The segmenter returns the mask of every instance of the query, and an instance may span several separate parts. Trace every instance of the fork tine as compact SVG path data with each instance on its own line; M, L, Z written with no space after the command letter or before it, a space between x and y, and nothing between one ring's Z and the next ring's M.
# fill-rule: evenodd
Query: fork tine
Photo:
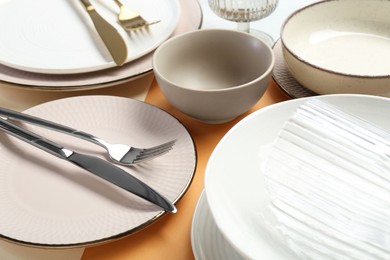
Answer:
M162 150L171 149L174 144L176 143L176 139L171 141L149 148L145 148L141 153L144 155L152 154L158 152Z
M146 20L136 11L128 9L120 0L114 0L114 1L118 6L120 9L120 11L118 15L118 19L120 23L125 30L130 32L131 31L137 30L142 28L146 28L151 25L160 22L160 21L149 22Z
M143 20L143 21L139 22L141 23L129 25L125 26L124 27L125 30L130 32L131 31L139 30L140 29L144 28L148 28L149 26L160 22L160 20L155 21L151 22L148 22Z
M138 154L134 160L134 163L138 163L155 158L164 154L168 152L172 149L173 149L173 145L175 144L176 140L174 140L152 148L145 149Z
M172 147L169 148L165 150L162 150L151 154L145 155L141 153L141 154L136 157L136 159L134 159L134 163L140 163L144 161L153 159L162 155L169 152L172 148Z

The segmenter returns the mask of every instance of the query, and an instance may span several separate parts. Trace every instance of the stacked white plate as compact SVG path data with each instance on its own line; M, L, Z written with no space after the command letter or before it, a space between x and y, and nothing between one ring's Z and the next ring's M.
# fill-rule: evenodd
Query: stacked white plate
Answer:
M268 216L266 210L269 205L269 193L264 169L262 167L269 157L271 149L288 119L292 117L299 107L309 101L322 101L338 108L386 131L390 131L390 122L388 118L388 112L390 108L390 100L386 98L362 95L340 94L342 95L329 95L291 100L266 107L250 115L241 121L228 132L216 147L209 160L205 175L205 194L200 200L194 218L192 236L194 253L197 259L271 259L276 260L299 259L284 243L275 243L274 234L264 225L264 216ZM283 173L284 159L280 159L268 170L279 171ZM343 195L341 199L348 203L348 197ZM269 218L272 224L279 220ZM331 192L330 188L323 192ZM371 198L368 202L374 203Z
M185 1L181 0L167 0L157 1L149 0L137 1L123 0L124 4L129 8L139 11L145 19L152 21L162 20L149 28L131 32L126 32L120 25L117 19L119 10L114 1L93 1L96 10L120 32L125 40L129 52L125 65L117 67L111 58L102 41L98 35L83 5L78 1L59 1L41 0L30 2L18 0L2 2L0 12L0 23L4 25L0 30L0 37L3 39L0 44L0 80L16 85L35 88L55 90L82 89L103 87L128 81L144 74L152 70L152 56L154 49L171 36L198 29L201 23L202 17L201 10L196 0Z

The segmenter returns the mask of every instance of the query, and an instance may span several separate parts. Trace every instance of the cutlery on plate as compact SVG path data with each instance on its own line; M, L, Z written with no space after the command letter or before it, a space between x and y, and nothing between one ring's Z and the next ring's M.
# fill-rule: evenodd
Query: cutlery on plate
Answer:
M104 179L113 184L150 202L172 213L176 213L176 209L174 205L156 191L146 184L120 168L113 165L106 161L96 157L79 153L63 147L26 129L20 127L3 119L0 119L0 129L9 134L57 157L72 163L79 167L88 171L99 177Z
M160 22L160 20L151 22L149 22L142 17L138 12L131 10L124 6L125 5L118 0L114 0L115 4L116 3L120 9L120 11L118 15L118 19L123 28L127 31L130 31L140 29L151 25Z
M61 132L93 143L102 147L105 148L108 153L111 160L122 165L134 165L153 159L170 151L176 142L176 139L164 143L153 147L145 148L139 148L133 147L123 144L111 144L100 138L88 133L63 125L50 121L15 111L4 108L0 108L0 116L27 122L36 125Z
M112 57L117 65L123 65L127 58L127 47L126 43L118 31L109 23L101 16L97 12L94 7L89 0L81 0L94 24L95 28L109 51Z

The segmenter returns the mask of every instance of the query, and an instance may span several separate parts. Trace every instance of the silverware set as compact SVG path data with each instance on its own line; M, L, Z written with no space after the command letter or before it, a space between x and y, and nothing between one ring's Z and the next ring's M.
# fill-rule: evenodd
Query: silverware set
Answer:
M129 166L141 163L155 158L170 151L177 140L172 140L156 146L147 148L138 148L126 145L127 144L112 144L100 138L88 133L60 124L26 114L4 108L0 108L0 115L10 119L14 119L26 122L60 132L78 138L91 142L104 148L108 153L110 159L115 163Z
M148 161L165 154L171 150L175 144L177 140L172 140L153 147L144 148L134 147L124 144L112 144L94 135L63 125L40 118L21 113L0 107L0 130L5 132L33 146L71 163L123 189L160 207L165 211L175 213L177 208L167 199L145 183L133 176L123 169L112 164L114 163L126 166L132 166ZM128 57L128 47L124 39L118 29L105 19L95 8L90 0L80 0L93 23L94 27L115 63L119 66L124 64ZM21 121L43 127L76 137L93 143L104 148L107 152L107 157L112 163L108 161L89 154L84 154L74 151L22 127L18 124L14 124L14 121ZM156 21L150 22L145 19L135 10L131 10L123 5L119 0L113 0L119 8L117 20L126 32L145 28L161 21Z
M118 66L123 65L127 58L128 53L127 46L124 40L118 30L114 27L107 21L97 12L95 8L89 0L80 0L84 6L90 17L93 23L96 30L103 41L113 59ZM160 22L159 20L157 21L149 22L142 17L137 11L131 10L126 7L118 0L114 0L120 9L118 16L118 20L122 27L127 31L138 30Z
M8 119L22 121L42 127L50 129L88 141L98 145L106 149L112 162L123 165L131 166L137 164L153 159L170 151L177 140L172 140L154 147L146 148L139 148L133 147L123 144L110 144L104 140L91 134L63 125L47 120L0 107L0 129L11 135L51 154L59 158L70 162L121 188L126 190L170 212L175 213L176 209L173 204L149 186L122 169L104 160L94 156L79 153L64 147L54 142L36 134L13 123Z

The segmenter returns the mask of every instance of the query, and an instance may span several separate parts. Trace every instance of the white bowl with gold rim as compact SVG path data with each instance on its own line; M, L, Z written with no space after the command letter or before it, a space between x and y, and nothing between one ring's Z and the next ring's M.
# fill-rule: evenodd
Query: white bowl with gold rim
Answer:
M305 7L293 13L285 22L281 31L281 41L285 60L289 70L296 80L305 87L319 94L350 93L390 96L390 1L376 0L325 0Z

